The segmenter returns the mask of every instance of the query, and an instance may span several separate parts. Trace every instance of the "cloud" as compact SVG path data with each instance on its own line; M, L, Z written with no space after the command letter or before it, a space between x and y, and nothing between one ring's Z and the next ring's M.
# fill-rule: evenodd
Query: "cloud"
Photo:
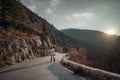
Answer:
M71 16L65 16L66 19L70 20L71 18Z
M51 14L53 12L51 8L46 8L45 11L47 14Z
M75 19L73 20L77 19L75 20L82 19L87 19L85 18L89 19L87 18L93 18L94 17L94 13L90 12L86 12L82 13L74 13L70 15L65 16L65 18L69 20L72 20Z
M79 12L77 13L76 11L75 13L67 15L66 17L65 15L66 23L64 24L69 25L75 28L85 28L87 24L87 27L89 25L90 27L91 24L95 24L93 22L95 19L96 18L94 13L92 12L82 12L84 13Z
M49 0L48 2L47 0L48 6L47 8L49 8L53 11L59 10L59 8L66 4L64 0Z
M62 0L50 0L49 4L50 2L50 8L56 9L55 8L59 7L60 3L61 5Z
M27 7L33 11L33 12L37 12L37 7L35 5L31 5Z
M74 13L72 16L76 18L87 17L92 17L94 14L91 12L87 12L83 13Z
M50 0L22 0L20 1L24 4L30 9L34 12L41 12L45 11L45 13L47 9L48 10L47 8L50 6L50 2L49 4ZM50 11L51 10L47 11L50 12ZM46 9L46 10L45 10L45 9Z
M59 10L59 8L65 4L64 0L46 0L43 2L46 2L47 6L43 8L46 8L44 9L46 14L48 14L52 16L52 17L57 14L54 13L58 10Z
M45 12L48 16L48 14L52 15L51 14L55 15L55 13L58 9L59 10L60 7L63 6L65 1L63 0L21 0L22 4L23 3L30 9L34 12L40 14L44 14ZM40 12L42 13L39 13Z

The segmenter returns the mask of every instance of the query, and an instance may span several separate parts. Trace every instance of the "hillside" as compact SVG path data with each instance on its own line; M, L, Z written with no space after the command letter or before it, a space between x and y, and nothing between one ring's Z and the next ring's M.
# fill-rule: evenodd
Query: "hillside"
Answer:
M101 51L103 51L109 48L113 45L114 45L116 40L118 36L114 35L108 35L102 32L98 31L90 30L86 30L72 29L64 29L66 30L62 30L60 31L67 35L73 38L78 40L83 41L86 43L87 43L91 44L95 46L95 49L100 50L96 52L100 53L99 52L101 53L99 54L103 53Z
M113 45L116 39L118 37L114 35L113 36L105 34L105 33L98 31L90 30L86 30L72 29L68 29L64 30L61 30L62 32L71 37L78 40L82 40L82 41L96 45L98 45L102 47L110 46L112 43Z
M0 3L0 66L3 66L7 64L15 64L16 62L20 62L25 60L30 59L37 57L49 55L47 51L51 46L55 46L57 51L68 51L68 49L72 47L76 47L83 46L84 44L84 43L73 39L67 36L56 29L53 24L49 24L46 20L40 17L36 14L26 7L21 3L17 0L10 0L4 1L6 0L1 0Z
M90 30L86 30L70 29L65 29L67 30L62 30L62 32L63 32L67 35L75 39L80 40L86 42L86 46L92 46L90 47L96 51L93 54L88 53L87 55L86 51L82 52L82 55L80 51L82 48L79 50L72 50L71 52L73 56L73 58L72 56L73 61L87 65L98 68L106 70L120 74L120 68L119 70L120 64L119 65L120 59L120 36L112 35L108 35L104 33L97 31ZM85 57L89 57L88 58L92 55L93 57L93 58L89 60ZM92 45L93 44L95 45Z

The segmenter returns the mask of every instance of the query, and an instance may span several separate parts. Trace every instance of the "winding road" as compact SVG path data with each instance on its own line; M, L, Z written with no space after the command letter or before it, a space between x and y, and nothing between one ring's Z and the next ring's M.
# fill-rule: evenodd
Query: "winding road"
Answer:
M25 61L18 64L13 65L0 70L0 80L89 80L89 79L78 76L74 74L69 70L65 68L60 64L60 59L61 61L62 56L64 56L64 54L57 54L56 57L56 62L49 62L50 56L45 57L41 57L36 59Z

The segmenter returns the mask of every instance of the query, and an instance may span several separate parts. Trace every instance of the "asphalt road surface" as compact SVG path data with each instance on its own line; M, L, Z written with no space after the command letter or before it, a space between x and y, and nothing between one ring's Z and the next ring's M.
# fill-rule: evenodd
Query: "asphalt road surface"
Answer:
M62 57L65 54L57 54L56 57L56 62L49 62L50 60L50 56L38 58L36 59L26 61L10 66L0 70L0 80L88 80L88 79L78 76L74 74L70 71L62 66L60 63L60 61Z

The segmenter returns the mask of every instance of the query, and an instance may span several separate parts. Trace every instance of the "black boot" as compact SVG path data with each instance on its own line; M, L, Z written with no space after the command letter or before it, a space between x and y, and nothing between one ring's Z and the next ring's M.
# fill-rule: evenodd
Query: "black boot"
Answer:
M51 56L50 63L52 61L52 57Z
M54 57L54 63L56 61Z

